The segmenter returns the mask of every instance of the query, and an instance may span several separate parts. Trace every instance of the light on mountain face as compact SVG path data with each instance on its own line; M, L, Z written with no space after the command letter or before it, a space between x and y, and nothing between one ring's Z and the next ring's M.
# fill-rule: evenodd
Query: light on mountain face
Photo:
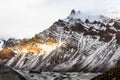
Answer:
M44 54L52 52L54 50L55 50L61 46L62 46L63 42L56 43L48 42L44 44L42 44L38 47L42 49L41 50L43 51L39 52Z
M64 42L55 42L51 41L47 41L43 43L36 43L33 45L18 45L10 49L13 51L13 52L21 54L22 53L28 53L39 54L43 55L41 54L46 54L51 52L55 50L64 44L62 43Z

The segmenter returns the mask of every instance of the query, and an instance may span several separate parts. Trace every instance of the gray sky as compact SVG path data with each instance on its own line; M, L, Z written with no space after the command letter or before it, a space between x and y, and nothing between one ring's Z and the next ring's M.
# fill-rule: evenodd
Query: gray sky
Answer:
M120 3L120 0L0 0L0 38L7 38L11 37L22 38L29 38L40 32L45 29L49 27L56 21L60 18L61 19L65 18L69 15L71 10L73 9L77 10L81 10L82 12L89 13L99 13L103 10L112 8L113 7L119 7Z

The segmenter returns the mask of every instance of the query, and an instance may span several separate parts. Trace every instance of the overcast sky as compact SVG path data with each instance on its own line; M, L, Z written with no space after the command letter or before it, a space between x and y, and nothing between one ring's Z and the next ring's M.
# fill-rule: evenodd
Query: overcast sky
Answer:
M7 38L11 37L22 38L29 38L40 32L45 29L49 27L56 21L60 18L61 19L65 18L69 15L71 10L73 9L77 10L81 10L82 12L91 13L99 13L103 10L112 8L113 7L118 7L120 4L120 0L0 0L0 38Z

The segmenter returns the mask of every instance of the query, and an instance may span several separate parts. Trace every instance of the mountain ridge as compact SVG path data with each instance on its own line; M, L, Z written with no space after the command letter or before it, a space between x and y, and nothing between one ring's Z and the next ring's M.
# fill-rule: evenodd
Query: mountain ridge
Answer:
M72 10L71 14L65 19L60 19L54 23L51 27L37 34L33 38L26 40L24 40L17 44L13 46L7 47L8 53L10 52L15 55L11 55L9 60L8 58L2 59L1 57L1 62L9 66L11 66L17 69L31 70L34 71L67 71L88 72L100 72L105 71L115 66L118 61L119 61L120 57L119 52L120 54L120 20L118 19L113 19L103 16L93 17L93 19L90 17L84 17L80 11L76 12L75 10Z

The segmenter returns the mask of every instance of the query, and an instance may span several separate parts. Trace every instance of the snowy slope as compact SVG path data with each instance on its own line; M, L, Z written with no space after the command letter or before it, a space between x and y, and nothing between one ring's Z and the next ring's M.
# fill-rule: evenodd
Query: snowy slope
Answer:
M0 42L0 50L2 50L4 45L4 40L1 39Z
M73 9L71 13L66 19L56 21L49 29L43 31L36 35L37 39L35 37L31 43L29 39L26 43L23 44L27 45L32 46L42 45L43 51L44 52L39 52L39 51L34 54L33 53L35 52L28 52L26 48L22 50L18 48L10 48L14 53L15 55L10 59L4 62L3 60L3 62L9 66L11 66L19 69L23 69L35 71L87 71L92 71L97 72L107 70L116 65L116 64L120 58L120 23L118 19L113 19L103 16L89 16L85 15L80 12L75 12ZM52 43L52 47L51 45L46 45L48 44L44 42L48 39L51 39L56 42L60 44L55 47L56 43Z

